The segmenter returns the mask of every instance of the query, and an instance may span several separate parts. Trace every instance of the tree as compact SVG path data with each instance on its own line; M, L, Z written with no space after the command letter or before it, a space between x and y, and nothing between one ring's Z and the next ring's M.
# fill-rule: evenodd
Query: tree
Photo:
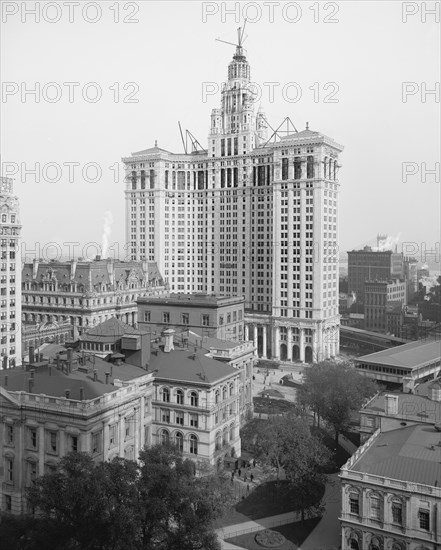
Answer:
M291 491L302 511L302 519L304 519L306 510L314 506L320 507L316 500L314 493L320 490L325 480L323 470L331 458L331 453L319 439L311 434L309 426L304 418L291 414L283 417L275 416L263 421L261 420L245 427L244 435L248 448L264 467L268 474L276 471L277 479L280 479L280 475L283 470Z
M369 378L357 372L350 363L344 363L338 364L330 362L323 362L305 369L302 387L299 391L299 399L302 404L311 407L316 414L324 419L333 426L335 433L335 444L337 448L339 433L348 428L353 414L359 411L364 401L378 391L376 384Z
M31 523L10 525L6 533L11 539L10 532L15 531L23 540L38 539L38 544L17 546L17 550L36 550L43 547L48 550L70 549L75 550L216 550L220 548L213 526L214 522L223 512L230 501L230 486L226 478L207 471L203 476L197 476L194 462L185 459L175 446L157 446L140 452L139 463L117 457L111 462L95 463L87 453L71 453L62 458L55 472L37 479L34 486L28 490L29 505L35 510L36 516ZM3 531L0 524L0 538Z

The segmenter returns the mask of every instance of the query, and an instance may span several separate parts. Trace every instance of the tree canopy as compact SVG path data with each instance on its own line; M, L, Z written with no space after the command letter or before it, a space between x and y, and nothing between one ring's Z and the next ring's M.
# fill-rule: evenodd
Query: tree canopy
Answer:
M216 550L220 548L213 526L214 522L223 512L230 501L230 485L226 478L209 472L199 478L195 473L195 466L192 461L184 459L181 453L171 446L157 446L141 451L139 463L116 457L112 462L95 463L87 453L71 453L62 458L55 471L39 478L28 491L29 506L35 511L35 518L9 519L5 524L0 522L0 537L11 550L19 549L34 550L43 547L48 550L154 550Z
M320 417L332 425L335 431L336 445L338 441L339 433L349 427L352 415L360 409L364 401L378 391L377 386L371 379L357 372L350 363L336 363L325 361L314 365L304 370L303 384L298 395L299 402L303 405L311 408L317 416L319 421Z

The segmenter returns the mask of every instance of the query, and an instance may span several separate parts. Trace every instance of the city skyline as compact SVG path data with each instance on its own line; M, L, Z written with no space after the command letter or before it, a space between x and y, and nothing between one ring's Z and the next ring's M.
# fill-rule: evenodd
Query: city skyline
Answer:
M414 243L407 251L420 256L423 245L432 250L439 242L439 186L428 172L426 184L421 181L422 163L429 172L438 161L439 135L436 115L439 105L430 91L439 80L436 45L440 35L433 16L422 22L422 13L404 14L401 4L335 3L326 11L306 2L292 3L290 10L282 10L283 3L271 13L263 9L257 22L252 7L234 14L222 13L235 3L152 3L121 3L121 12L111 11L103 3L101 18L93 24L76 14L69 24L69 14L63 12L57 24L47 22L55 13L40 13L40 24L28 15L22 24L23 13L8 15L2 39L3 80L11 86L3 89L2 163L4 175L11 175L21 203L24 251L32 253L37 241L42 252L50 241L59 244L64 256L84 256L84 243L96 242L101 246L104 233L110 246L110 255L124 259L124 172L120 157L155 145L170 151L183 151L177 121L207 147L209 111L219 106L220 88L234 47L214 41L216 37L235 43L236 29L248 15L245 46L252 69L251 79L262 96L255 108L261 104L273 129L288 115L300 132L308 123L311 130L322 132L345 144L340 173L339 252L349 250L373 240L378 232L400 237L399 243ZM88 179L94 180L96 164L103 174L96 184L76 177L89 162ZM40 82L38 96L27 95L23 104L19 98L24 88L30 89ZM39 162L40 184L22 168L30 170ZM96 90L103 92L101 101L87 102L82 95L93 98ZM403 183L403 162L407 162L407 182ZM63 96L52 103L47 100L56 96L59 87ZM42 212L52 223L42 224L39 218ZM90 258L98 252L93 246L86 250ZM167 17L167 33L158 23ZM27 130L13 135L15 124ZM51 183L43 180L55 179L61 168L60 181ZM405 103L401 95L406 81L407 94ZM83 41L69 41L80 32ZM140 22L123 24L123 17ZM80 83L69 89L65 82ZM127 103L123 100L139 99L139 103ZM43 88L50 81L58 86ZM135 5L134 15L126 5ZM87 82L97 84L84 90ZM397 48L390 47L391 38Z

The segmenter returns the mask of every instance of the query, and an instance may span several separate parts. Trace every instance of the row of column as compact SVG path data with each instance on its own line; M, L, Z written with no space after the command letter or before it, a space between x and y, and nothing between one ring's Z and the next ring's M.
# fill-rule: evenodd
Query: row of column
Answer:
M337 327L320 331L312 329L312 336L311 341L307 341L306 336L306 329L300 327L294 335L294 327L286 327L287 331L287 336L286 340L281 340L280 326L263 325L256 323L245 325L245 340L253 339L255 356L259 356L259 328L261 331L261 337L262 351L260 355L263 359L272 358L287 361L314 362L335 357L339 351L339 336ZM270 330L271 351L268 354L268 327Z

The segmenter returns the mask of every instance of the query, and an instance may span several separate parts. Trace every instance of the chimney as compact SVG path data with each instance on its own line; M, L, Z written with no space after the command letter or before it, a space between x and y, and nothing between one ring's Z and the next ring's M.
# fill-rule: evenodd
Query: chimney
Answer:
M110 374L110 372L106 372L105 375L106 382L104 383L109 384Z
M31 369L30 372L31 379L32 379L34 378L35 370L36 369Z
M396 416L398 413L398 402L399 398L398 395L389 394L385 394L385 412L387 416Z
M173 350L174 350L173 337L173 336L175 332L173 329L168 329L163 332L165 338L164 353L168 353Z
M80 387L80 400L83 401L84 399L84 388L82 387Z
M72 371L72 364L73 350L72 348L68 348L67 351L68 373L71 373Z
M34 381L34 380L32 377L28 379L28 393L33 393Z
M96 261L101 261L101 256L100 255L96 255L95 260Z
M65 395L66 399L69 399L70 397L70 389L66 389L65 391Z
M113 364L110 364L110 376L113 376Z
M34 351L34 346L29 346L29 363L31 363L31 364L35 362Z
M93 372L93 381L96 382L98 378L98 374L96 369L94 369Z

